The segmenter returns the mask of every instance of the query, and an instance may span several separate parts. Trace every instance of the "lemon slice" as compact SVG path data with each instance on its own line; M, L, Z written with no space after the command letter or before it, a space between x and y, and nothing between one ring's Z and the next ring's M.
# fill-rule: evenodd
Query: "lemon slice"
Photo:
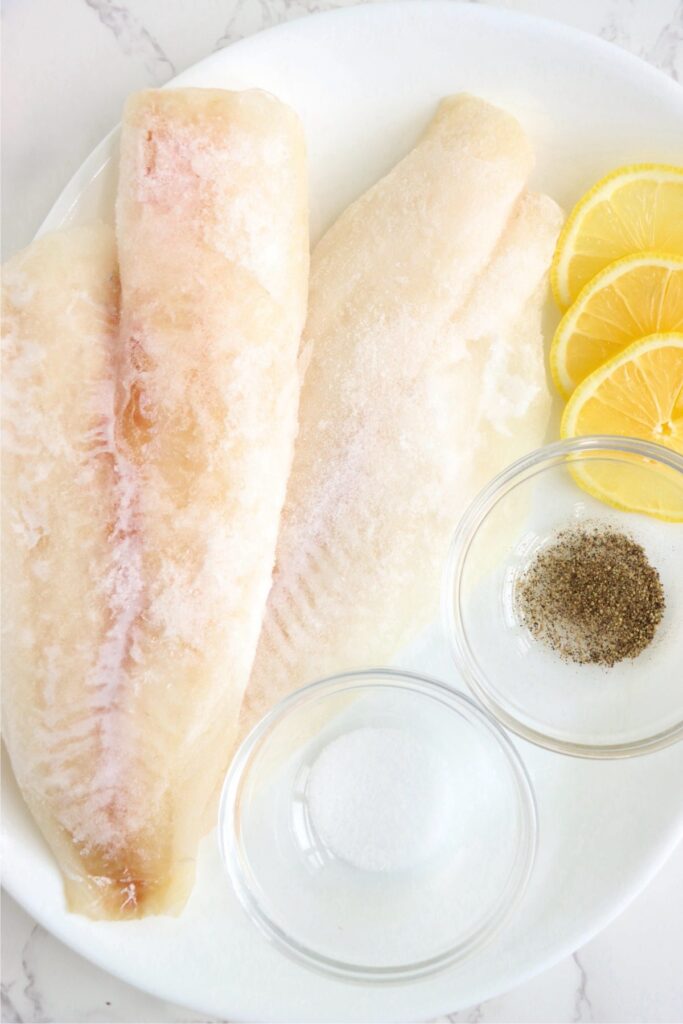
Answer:
M639 253L611 264L586 285L560 322L550 349L550 367L557 390L566 398L584 378L631 343L650 334L683 330L683 257L666 254Z
M568 438L591 434L607 434L634 437L658 443L683 456L683 334L674 332L646 337L628 347L595 371L578 385L568 402L561 422L561 437ZM683 473L634 455L630 463L600 461L591 465L590 461L573 469L574 478L589 493L618 508L641 512L668 520L683 521Z
M661 251L683 256L683 168L656 164L641 164L618 169L599 181L578 203L567 220L559 238L551 271L551 284L557 302L561 309L566 309L590 280L607 265L624 256L645 251Z

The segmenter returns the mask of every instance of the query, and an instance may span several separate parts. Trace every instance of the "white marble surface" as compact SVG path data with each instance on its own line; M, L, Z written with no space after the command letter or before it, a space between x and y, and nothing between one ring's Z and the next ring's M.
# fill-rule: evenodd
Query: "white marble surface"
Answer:
M3 55L2 240L3 258L28 242L71 174L118 119L123 98L133 89L159 84L212 51L264 27L322 9L346 5L350 0L3 0ZM477 1022L678 1022L683 1021L683 848L679 848L662 872L619 919L575 955L504 996L473 1008L457 1008L447 1020ZM3 893L2 912L2 1020L34 1022L100 1021L175 1022L206 1019L140 993L87 963L52 938ZM560 20L616 42L683 82L683 0L500 0L499 5Z

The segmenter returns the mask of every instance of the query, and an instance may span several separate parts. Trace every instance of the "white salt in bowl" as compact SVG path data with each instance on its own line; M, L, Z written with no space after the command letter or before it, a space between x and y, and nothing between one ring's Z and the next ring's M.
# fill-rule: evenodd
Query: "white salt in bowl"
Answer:
M659 750L683 737L683 524L611 506L595 495L612 493L627 479L631 494L642 494L648 503L656 499L665 515L683 513L683 457L661 446L623 436L584 437L549 445L518 460L491 481L471 504L456 529L443 578L443 618L456 665L476 698L502 725L535 744L570 755L597 758L627 757ZM610 667L566 661L531 635L518 611L517 586L539 552L550 547L558 533L568 528L597 527L623 532L640 545L660 577L667 607L651 643L636 658L623 660Z
M317 970L346 979L389 983L426 976L464 960L499 931L525 891L535 856L537 827L533 792L520 758L502 730L474 702L436 681L397 671L374 670L337 676L304 687L274 707L245 740L234 759L225 782L220 808L219 833L222 855L235 891L251 919L284 954Z

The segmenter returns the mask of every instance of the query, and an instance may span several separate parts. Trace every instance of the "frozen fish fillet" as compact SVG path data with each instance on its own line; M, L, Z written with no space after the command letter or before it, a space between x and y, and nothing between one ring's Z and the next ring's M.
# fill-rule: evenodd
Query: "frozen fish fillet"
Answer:
M296 687L330 673L387 662L437 608L441 570L454 524L481 482L514 456L542 441L549 407L539 315L544 298L544 281L561 221L558 207L548 198L524 193L532 155L519 125L505 113L471 96L445 100L420 143L393 171L343 213L314 250L305 343L311 359L301 396L300 428L278 544L275 575L254 668L242 710L241 731L246 731L274 702Z
M111 415L113 396L112 359L117 340L119 291L114 232L102 224L47 235L10 260L3 269L3 445L2 468L3 641L2 645L3 735L23 797L53 849L66 878L77 879L85 870L74 838L91 803L89 758L97 756L96 730L105 724L93 672L96 647L109 629L103 589L111 568L112 497L116 486Z
M69 908L97 917L126 917L179 910L190 892L199 837L213 821L216 795L229 757L270 584L277 530L293 450L299 387L297 356L305 312L308 254L305 149L300 124L289 110L265 93L182 90L143 93L131 98L124 113L116 226L121 283L120 330L113 328L113 241L107 236L107 258L91 265L78 232L40 241L10 264L7 374L16 399L9 410L7 465L11 563L8 585L9 681L5 714L9 750L23 792L64 870Z

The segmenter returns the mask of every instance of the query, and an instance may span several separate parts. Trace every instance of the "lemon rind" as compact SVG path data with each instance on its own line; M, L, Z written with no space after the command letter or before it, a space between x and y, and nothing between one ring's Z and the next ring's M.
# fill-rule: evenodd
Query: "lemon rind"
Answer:
M592 296L614 280L639 266L661 266L670 269L683 271L683 256L658 250L643 250L623 257L607 265L593 278L585 284L570 307L565 311L555 332L549 350L549 368L554 385L563 399L568 400L576 388L583 381L574 382L564 370L564 363L561 357L565 352L578 320Z
M576 410L584 403L587 393L592 392L620 365L631 360L635 356L645 351L670 344L674 347L683 349L683 332L659 332L644 337L630 345L587 376L577 387L566 405L560 424L560 438L565 439L583 436L574 432L572 428L576 420ZM618 510L648 515L667 522L683 523L683 509L679 512L674 510L658 509L654 507L627 503L616 499L593 483L588 483L578 467L572 467L570 471L577 484L587 493L609 506Z
M567 310L573 302L566 283L568 262L568 254L572 248L582 216L595 204L597 199L606 199L620 186L627 183L631 179L645 177L676 181L683 178L683 168L668 164L648 163L642 163L622 166L603 177L579 199L569 215L559 235L551 267L550 276L551 287L556 303L562 311Z

